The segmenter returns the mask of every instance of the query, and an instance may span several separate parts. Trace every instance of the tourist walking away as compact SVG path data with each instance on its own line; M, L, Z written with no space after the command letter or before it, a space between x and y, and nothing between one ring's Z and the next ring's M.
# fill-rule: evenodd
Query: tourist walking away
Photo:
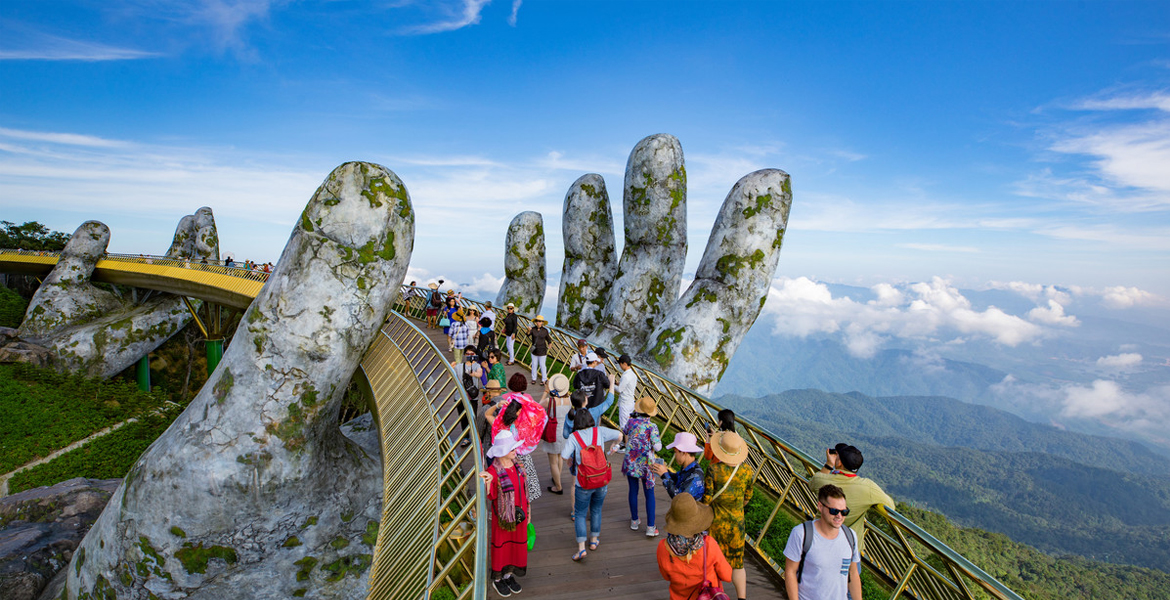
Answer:
M588 343L586 339L582 338L577 340L577 352L572 357L570 361L570 370L572 373L576 373L587 366L586 358L589 352Z
M707 531L712 526L714 515L711 507L698 503L691 494L681 493L672 498L671 507L665 517L666 538L659 543L657 550L657 562L660 573L669 583L669 600L691 600L700 595L700 589L710 586L722 592L723 582L732 581L732 568L724 555L719 544Z
M459 365L463 360L464 349L470 344L470 332L464 321L465 317L463 312L458 310L451 313L449 319L450 323L446 330L449 342L449 348L453 353L454 359L453 363Z
M656 526L655 477L649 466L653 462L661 462L656 453L663 448L658 428L651 420L657 413L656 401L649 397L643 397L637 401L636 406L623 430L626 442L626 454L622 464L622 473L626 476L629 487L628 496L631 515L631 530L636 531L640 528L640 523L638 507L640 489L645 497L647 525L645 533L647 537L657 537L659 532Z
M823 486L832 484L842 489L848 500L850 511L844 523L852 529L858 542L858 551L864 553L865 543L864 515L872 507L879 504L891 509L895 508L895 501L872 480L857 474L864 461L861 451L854 446L839 442L834 448L826 449L826 461L820 472L813 474L810 483L811 490L815 493Z
M531 384L543 384L548 377L547 356L551 339L550 331L545 326L548 322L542 315L538 315L533 322L533 326L529 332L532 344L531 355ZM540 376L538 380L538 369Z
M530 506L525 493L526 477L523 469L519 468L516 461L516 450L521 444L510 431L502 431L495 436L486 456L491 460L490 466L478 475L485 484L487 498L491 501L491 524L490 547L492 585L501 597L507 597L522 590L516 578L526 575L527 559L527 533L530 511Z
M545 408L549 416L549 421L537 450L546 453L548 457L551 477L551 483L546 490L556 495L563 495L563 490L561 477L564 460L560 457L565 445L565 438L562 434L561 425L567 421L568 412L572 408L569 398L569 380L565 375L557 373L551 376L545 387L545 393L539 403Z
M617 388L618 398L619 426L624 431L627 422L635 406L635 394L638 381L637 374L632 368L632 358L627 354L622 354L617 361L622 372Z
M795 526L791 532L784 551L785 561L784 579L787 598L803 600L842 600L862 598L862 588L859 573L860 551L854 532L843 523L853 511L847 507L846 494L839 486L825 484L817 493L820 518Z
M718 462L717 458L711 449L711 444L710 439L716 432L723 431L735 432L735 413L730 409L722 409L717 414L717 421L713 424L709 423L706 425L707 439L703 454L703 458L710 462Z
M748 448L744 439L735 432L721 431L711 436L711 448L719 462L709 465L705 478L705 493L701 501L714 509L714 521L710 532L719 542L725 556L732 567L732 580L739 599L746 599L746 572L743 565L745 540L744 508L751 499L754 473L750 465L746 463Z
M573 378L573 390L583 390L589 397L588 407L593 408L599 406L606 400L606 396L612 385L610 379L601 364L601 358L594 352L589 352L585 358L587 367L577 372Z
M479 332L476 344L480 355L487 356L487 352L497 346L496 339L496 333L492 327L492 320L485 316L478 319L478 324Z
M574 432L566 442L561 457L575 464L577 473L574 491L574 516L575 532L578 550L572 557L575 562L587 557L586 542L590 551L596 551L600 544L599 540L602 518L602 509L612 475L604 447L606 443L619 440L622 436L619 431L597 425L588 410L573 410Z
M438 327L439 318L438 314L443 304L443 298L439 290L439 283L432 283L428 284L430 291L426 306L426 322L429 328L434 328Z
M509 302L506 306L506 315L504 318L504 333L506 340L506 344L509 358L507 364L512 366L515 362L515 352L514 348L515 340L515 336L518 330L518 318L515 312L515 305Z
M649 468L655 473L662 476L664 487L671 499L681 493L686 493L696 498L702 498L705 490L704 475L699 459L703 449L698 446L696 436L688 432L680 432L675 435L673 442L666 448L674 450L674 463L679 466L677 471L671 472L667 466L661 462L652 463Z
M489 321L489 326L493 327L496 319L496 314L494 311L492 301L487 301L484 305L484 311L482 315L483 318L487 318Z

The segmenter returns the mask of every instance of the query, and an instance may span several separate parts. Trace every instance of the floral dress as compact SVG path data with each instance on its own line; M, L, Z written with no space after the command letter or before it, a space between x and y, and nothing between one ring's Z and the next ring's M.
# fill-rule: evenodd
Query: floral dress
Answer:
M704 477L705 488L702 503L710 505L714 512L714 519L709 532L718 542L725 556L734 570L743 568L745 540L745 525L744 508L751 499L754 474L753 470L746 462L739 467L729 485L723 489L736 468L725 463L710 464ZM722 493L716 498L711 500L722 489Z
M653 490L655 478L648 467L650 459L654 456L656 451L662 449L662 444L657 426L648 419L644 418L631 418L623 431L628 441L627 446L627 451L622 464L622 473L628 477L643 479L646 490Z

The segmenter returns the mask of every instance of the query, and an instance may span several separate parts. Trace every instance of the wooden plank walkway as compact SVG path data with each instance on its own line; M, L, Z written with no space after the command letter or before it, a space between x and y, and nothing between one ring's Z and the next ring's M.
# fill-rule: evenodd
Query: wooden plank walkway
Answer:
M656 553L658 542L664 539L665 515L670 506L670 500L662 485L656 485L656 524L663 535L656 538L645 537L645 499L640 497L641 529L633 532L629 527L628 485L620 470L623 455L615 453L609 457L614 473L604 505L600 547L577 564L571 558L577 549L573 522L568 518L573 509L568 490L574 484L567 470L561 475L566 494L556 495L546 491L552 480L547 454L537 452L532 456L541 482L542 496L532 503L532 521L536 529L535 548L530 552L527 576L519 580L524 588L520 596L531 598L555 598L559 600L578 600L665 599L669 597L667 581L663 580L657 568ZM745 561L748 580L748 597L754 599L785 599L782 587L748 550ZM443 352L447 351L447 339L440 329L427 329L423 322L415 322ZM530 370L518 364L506 367L509 377L514 373L530 374ZM542 392L537 385L528 390L538 401ZM728 582L724 588L732 599L736 598L733 586ZM488 598L497 598L495 591L489 589Z

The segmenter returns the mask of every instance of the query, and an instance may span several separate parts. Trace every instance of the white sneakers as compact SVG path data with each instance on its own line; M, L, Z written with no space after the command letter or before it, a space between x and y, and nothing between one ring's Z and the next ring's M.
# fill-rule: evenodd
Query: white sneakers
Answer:
M637 531L640 527L640 520L632 520L630 525L630 529L634 531Z
M646 537L659 537L659 531L657 527L648 527L646 531Z

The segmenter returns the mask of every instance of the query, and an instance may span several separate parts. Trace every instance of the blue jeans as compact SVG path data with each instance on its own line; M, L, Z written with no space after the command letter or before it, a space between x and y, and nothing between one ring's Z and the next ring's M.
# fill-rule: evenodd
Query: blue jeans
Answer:
M595 538L599 537L601 527L602 509L603 504L609 486L588 490L577 485L574 490L575 498L575 526L576 542L581 543L587 541L586 522L586 511L588 511L590 537Z
M647 487L648 480L642 478L638 478L627 476L629 487L629 494L628 496L632 521L639 520L638 504L639 492L639 488L643 489L646 500L647 522L647 526L651 528L655 527L655 522L656 502L653 488Z

